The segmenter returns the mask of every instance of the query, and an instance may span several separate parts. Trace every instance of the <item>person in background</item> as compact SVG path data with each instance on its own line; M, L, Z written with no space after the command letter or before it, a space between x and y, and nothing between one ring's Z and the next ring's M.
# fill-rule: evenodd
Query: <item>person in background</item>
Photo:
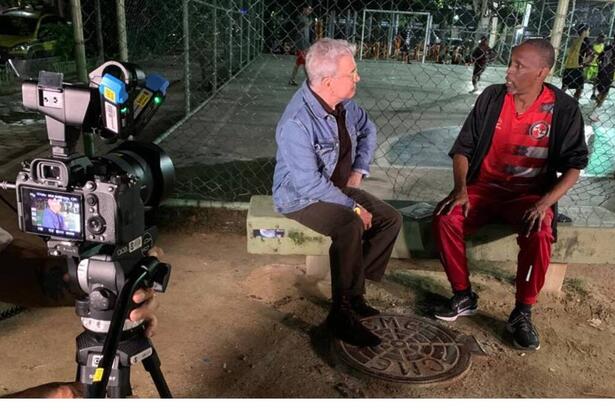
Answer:
M605 47L599 58L598 65L598 71L596 79L596 85L595 85L597 93L596 100L596 104L592 112L589 117L594 122L600 120L596 112L602 105L607 97L613 81L615 73L615 46L611 43Z
M472 79L473 90L469 93L474 93L478 91L478 83L482 74L483 74L489 62L491 62L495 56L495 52L489 47L488 43L488 39L486 36L482 36L478 45L473 51L470 58L470 62L474 65Z
M310 16L312 14L313 10L311 6L305 6L299 18L297 24L297 36L295 44L295 52L296 58L289 82L289 85L297 86L296 78L300 67L305 65L305 54L311 43L310 39L311 35L312 20Z
M587 80L593 84L592 90L592 94L591 99L594 100L596 99L596 90L598 70L599 60L600 56L603 52L605 47L605 35L602 33L600 33L592 45L592 57L590 62L585 70L585 76Z
M584 68L591 60L592 52L588 37L590 32L588 24L578 24L576 30L578 37L573 40L568 51L567 57L564 62L564 70L562 78L562 91L566 91L569 89L575 89L574 97L577 101L580 99L584 86Z

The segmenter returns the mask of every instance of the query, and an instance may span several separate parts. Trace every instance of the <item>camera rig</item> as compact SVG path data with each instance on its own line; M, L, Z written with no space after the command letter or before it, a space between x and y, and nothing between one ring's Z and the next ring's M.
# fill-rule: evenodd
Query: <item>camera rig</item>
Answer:
M149 254L157 235L156 226L146 224L146 213L156 207L171 192L174 181L174 167L168 155L155 144L134 140L164 101L169 83L162 76L155 74L146 75L135 65L109 60L89 74L90 85L71 84L63 82L63 74L41 71L37 81L27 80L22 83L23 105L45 115L46 128L51 149L51 157L34 159L24 164L14 184L0 182L0 187L16 189L19 227L22 231L41 236L45 241L50 255L67 257L71 288L80 295L76 302L76 311L85 329L77 338L77 380L85 384L87 397L125 397L132 394L130 383L130 366L141 361L152 377L161 397L172 397L160 370L160 362L151 341L144 336L144 324L126 319L134 306L131 296L140 288L150 288L164 293L170 276L170 267ZM120 145L101 156L90 158L76 151L77 142L84 132L93 133L109 143L123 141Z

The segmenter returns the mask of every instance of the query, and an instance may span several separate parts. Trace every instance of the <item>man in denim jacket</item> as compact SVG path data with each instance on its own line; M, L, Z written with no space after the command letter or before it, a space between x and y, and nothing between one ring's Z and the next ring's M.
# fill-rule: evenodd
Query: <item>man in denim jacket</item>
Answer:
M363 177L369 175L369 168L376 146L376 127L368 118L366 112L350 99L355 95L356 83L360 80L354 58L356 47L344 40L334 40L325 38L311 46L306 57L307 80L291 99L277 126L276 132L277 152L272 194L277 211L324 235L331 237L330 260L332 283L332 306L326 323L336 337L350 344L361 346L377 346L381 340L359 322L360 318L376 315L380 312L369 306L364 299L365 279L380 280L383 275L401 226L401 217L395 209L359 188Z

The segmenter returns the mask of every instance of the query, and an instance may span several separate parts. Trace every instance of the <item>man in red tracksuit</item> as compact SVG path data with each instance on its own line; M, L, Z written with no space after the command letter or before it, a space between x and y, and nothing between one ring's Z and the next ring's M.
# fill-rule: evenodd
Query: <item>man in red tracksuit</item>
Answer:
M448 307L437 313L436 318L453 322L458 316L471 315L477 310L477 296L471 289L465 251L464 237L490 221L497 219L515 227L519 233L517 241L520 248L516 282L516 305L510 315L506 328L511 334L516 347L534 350L540 348L539 336L531 320L531 310L543 285L551 254L551 245L555 237L556 203L576 182L582 169L586 166L588 154L584 136L584 124L577 102L557 88L544 82L554 63L554 49L547 40L531 39L515 47L506 75L506 84L489 86L479 97L464 124L450 154L453 159L454 189L435 209L433 224L434 232L442 263L454 293Z

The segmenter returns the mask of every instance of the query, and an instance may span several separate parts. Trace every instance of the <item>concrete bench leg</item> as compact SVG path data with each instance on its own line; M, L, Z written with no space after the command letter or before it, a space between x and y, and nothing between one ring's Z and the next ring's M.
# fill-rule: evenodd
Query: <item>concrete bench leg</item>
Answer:
M549 293L555 294L559 294L561 291L567 269L567 264L557 263L550 263L550 264L546 273L545 283L543 287L543 291Z
M316 256L308 255L306 257L306 272L307 276L316 279L328 279L330 272L330 264L328 255L320 255Z

